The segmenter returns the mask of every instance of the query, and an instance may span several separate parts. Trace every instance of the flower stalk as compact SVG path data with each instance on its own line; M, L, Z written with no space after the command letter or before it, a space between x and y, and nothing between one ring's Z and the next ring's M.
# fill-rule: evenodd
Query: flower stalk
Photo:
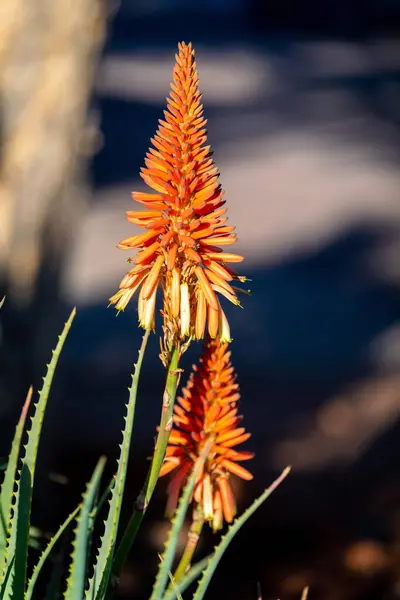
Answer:
M154 491L165 456L166 450L173 424L173 416L176 394L180 376L179 361L180 348L178 343L171 351L171 358L167 374L166 384L163 399L160 424L156 442L154 455L152 461L149 473L148 485L146 491L144 501L147 506Z
M205 523L203 512L199 506L198 511L194 511L193 520L188 533L188 537L186 545L179 563L173 576L174 583L179 583L190 568L192 560L198 544L203 527Z

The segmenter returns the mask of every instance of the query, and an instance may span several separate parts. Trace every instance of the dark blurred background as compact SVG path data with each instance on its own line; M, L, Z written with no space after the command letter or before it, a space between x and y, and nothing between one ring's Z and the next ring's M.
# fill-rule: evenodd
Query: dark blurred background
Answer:
M209 133L228 202L230 221L236 224L240 240L236 249L247 257L240 270L251 278L252 296L244 299L244 310L226 307L233 335L232 354L241 387L244 422L253 435L247 446L258 454L252 464L255 480L236 489L243 508L289 463L294 472L239 535L223 560L207 597L255 600L259 581L265 600L298 598L304 584L311 585L310 599L339 600L400 599L400 171L400 3L396 0L318 2L287 0L125 0L107 5L99 0L3 0L0 12L0 291L8 296L1 313L0 406L0 456L7 454L17 416L30 382L38 388L56 338L74 303L79 310L60 362L44 428L34 512L38 527L49 532L75 505L100 453L109 456L109 475L113 472L129 378L140 340L134 304L117 318L107 304L126 269L125 256L115 244L133 232L123 213L132 207L129 191L145 189L137 174L165 104L178 40L192 41L195 47ZM157 358L158 340L154 335L144 365L123 521L143 481L159 413L164 371ZM120 598L147 598L166 529L163 517L165 490L161 483L137 548L121 580ZM183 360L186 371L200 350L194 344ZM207 535L200 552L206 552L216 541Z

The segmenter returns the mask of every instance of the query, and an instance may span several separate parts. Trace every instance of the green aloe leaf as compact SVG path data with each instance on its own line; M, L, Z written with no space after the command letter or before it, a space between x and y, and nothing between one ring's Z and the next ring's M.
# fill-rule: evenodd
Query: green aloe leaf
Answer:
M9 564L11 557L15 556L14 564L8 581L5 598L15 600L22 600L25 591L28 543L30 524L31 503L38 448L42 427L44 415L57 363L63 346L76 312L74 308L69 318L65 325L56 347L53 351L52 358L47 370L42 389L39 394L39 400L34 406L34 412L31 422L31 427L28 431L28 440L26 445L20 473L16 481L17 487L15 494L15 510L11 522L11 527L5 559L5 565Z
M12 599L17 600L23 598L26 582L27 558L29 537L30 521L30 512L33 481L32 473L25 462L23 462L18 483L18 490L16 506L16 511L12 518L12 527L14 522L16 526L15 547L15 559L13 572L11 574L7 588ZM13 577L12 586L10 585L11 577ZM12 536L13 529L11 529L11 536Z
M133 512L127 526L124 531L120 542L116 550L112 567L112 574L115 579L119 577L141 525L143 519L145 515L155 489L159 477L159 473L163 463L169 436L169 426L172 421L173 411L180 372L179 367L179 348L176 346L172 348L170 361L168 367L165 387L163 397L163 401L159 431L157 437L153 456L147 476L143 487L136 500Z
M151 600L161 600L168 582L169 575L175 555L179 535L182 528L191 497L195 486L196 481L200 473L204 463L211 449L214 440L213 438L208 441L196 462L180 498L177 510L172 520L172 524L162 557L151 597Z
M62 587L64 583L64 571L62 559L63 554L57 557L57 561L54 563L48 584L47 583L45 594L43 600L59 600L62 596Z
M58 530L54 535L49 541L46 547L40 557L38 562L35 566L30 580L28 584L25 596L25 600L32 600L35 585L37 581L41 571L46 561L49 557L51 553L57 542L73 520L75 519L81 508L80 504L65 520Z
M1 521L0 526L0 573L3 572L6 548L8 535L12 513L12 505L17 467L22 437L24 429L25 423L31 400L33 391L32 386L28 392L16 429L1 489L0 496L0 517Z
M90 581L89 589L86 594L86 598L99 600L104 597L108 587L118 528L126 477L129 454L132 435L138 385L140 372L146 346L150 331L146 331L139 351L138 360L134 369L127 407L127 413L125 419L125 426L122 433L122 443L120 446L120 453L114 486L112 487L109 510L107 518L105 522L105 528L98 553L93 576Z
M103 492L99 500L94 507L90 515L90 522L92 527L94 526L95 522L99 515L102 508L109 497L114 486L115 482L115 475L109 482L107 486Z
M0 590L0 600L3 600L8 583L14 563L14 558L16 557L12 557L12 558L8 565L7 566L5 576L1 585Z
M163 600L176 600L178 594L183 594L186 590L200 575L207 566L209 562L213 555L209 555L191 567L189 570L179 582L174 582L173 588L168 590L163 596Z
M179 590L177 589L175 580L174 579L173 575L170 571L169 573L169 577L172 588L174 590L175 594L177 600L183 600L183 598Z
M95 504L106 459L101 457L97 465L84 495L82 506L77 518L77 524L73 546L72 560L70 568L70 575L68 579L68 585L65 597L66 600L82 600L85 590L87 582L87 564L90 547L93 520L91 515Z
M282 473L252 504L242 515L235 520L221 540L210 559L196 590L193 600L202 600L206 592L211 579L225 551L236 534L246 522L288 475L291 467L287 467Z

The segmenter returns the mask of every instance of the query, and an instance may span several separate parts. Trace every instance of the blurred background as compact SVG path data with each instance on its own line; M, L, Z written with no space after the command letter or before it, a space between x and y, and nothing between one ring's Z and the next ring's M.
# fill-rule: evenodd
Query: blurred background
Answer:
M222 562L208 594L210 598L255 599L259 581L264 600L298 598L304 584L311 585L311 599L338 600L400 599L400 129L400 4L395 0L319 2L315 0L122 0L108 3L97 0L2 0L0 8L0 292L8 297L1 312L0 405L0 457L7 454L17 416L30 383L38 387L56 338L73 305L79 310L60 362L45 424L34 509L38 527L49 533L75 505L100 453L107 454L112 474L129 379L141 335L136 326L136 303L117 318L107 304L126 270L125 254L116 249L116 243L133 232L123 212L132 208L130 191L144 189L138 174L168 94L177 41L192 41L195 47L210 139L226 193L231 223L236 224L240 240L236 250L247 257L240 270L251 278L252 296L244 299L244 310L226 307L233 335L232 354L241 387L245 426L254 434L246 446L258 454L252 464L255 480L236 489L243 508L289 463L294 472L239 535ZM157 358L159 341L154 335L143 369L124 521L144 479L159 413L164 370ZM163 516L165 489L161 483L136 551L121 580L120 598L146 598L166 531ZM184 358L186 371L200 350L194 345ZM200 550L205 553L214 541L208 536Z

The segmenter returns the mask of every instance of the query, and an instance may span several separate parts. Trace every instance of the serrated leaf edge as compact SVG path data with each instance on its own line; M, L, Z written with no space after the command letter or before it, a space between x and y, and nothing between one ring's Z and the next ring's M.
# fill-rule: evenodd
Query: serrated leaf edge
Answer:
M178 507L174 516L171 520L171 526L164 546L164 550L150 600L161 600L168 582L169 572L173 562L176 550L179 534L182 528L190 500L197 479L214 442L213 437L208 440L200 455L196 461L179 500Z
M98 599L102 597L108 586L116 540L126 476L133 426L139 377L145 349L150 332L148 329L144 335L138 355L138 359L134 367L134 372L131 377L132 381L129 390L129 399L126 405L127 412L124 418L125 426L122 431L122 442L119 446L120 450L120 455L117 461L117 471L111 493L108 515L104 523L104 531L97 554L93 575L89 582L89 586L85 596L86 600Z
M23 447L25 455L21 458L22 462L21 469L17 471L17 475L15 479L15 488L13 507L17 507L19 502L21 476L24 465L29 469L31 476L31 492L33 484L37 452L43 420L49 394L55 371L60 354L76 313L76 309L74 308L64 326L62 333L58 337L58 342L55 349L52 352L52 357L50 362L47 366L47 371L43 381L43 386L39 393L39 398L36 404L33 405L34 413L31 418L31 427L26 431L28 438L27 442ZM3 566L3 572L0 578L1 585L3 583L7 570L7 565L9 562L9 555L16 556L17 529L18 526L14 511L10 521L10 532L5 553L5 558ZM16 560L14 557L14 561L8 581L6 592L6 597L10 597L7 593L12 583ZM30 507L32 494L29 495L27 509L30 516Z
M9 578L11 574L11 571L13 567L15 557L13 556L9 564L6 568L5 576L0 588L0 600L3 600Z
M76 520L76 526L74 530L74 539L72 543L73 547L69 569L69 575L67 581L67 588L64 596L66 600L81 600L84 595L87 581L87 564L91 533L91 514L96 501L96 496L98 491L106 460L105 457L101 457L98 462L90 480L82 497L81 509L78 514Z
M81 504L76 507L76 508L65 520L56 532L49 541L46 547L43 551L38 561L34 567L31 577L29 580L24 598L24 600L31 600L35 585L38 578L41 570L46 561L50 555L52 550L57 542L60 538L69 525L77 515L81 508Z
M168 589L166 593L163 597L163 600L176 600L177 592L183 594L190 585L199 577L202 572L207 566L209 561L212 557L212 553L210 555L199 561L198 563L194 564L179 582L175 582L175 588L168 591Z
M281 474L258 498L254 500L250 507L247 508L244 513L233 522L228 529L227 533L222 537L218 545L214 548L214 552L210 559L206 568L203 572L202 577L199 582L197 589L192 600L202 600L212 577L224 553L231 541L244 524L272 493L288 475L290 471L290 467L286 467Z
M15 434L12 442L10 454L0 492L0 515L2 532L2 543L0 543L0 573L3 573L6 550L10 533L10 524L13 510L14 488L22 438L26 419L33 393L32 385L28 391L18 422L15 430Z

